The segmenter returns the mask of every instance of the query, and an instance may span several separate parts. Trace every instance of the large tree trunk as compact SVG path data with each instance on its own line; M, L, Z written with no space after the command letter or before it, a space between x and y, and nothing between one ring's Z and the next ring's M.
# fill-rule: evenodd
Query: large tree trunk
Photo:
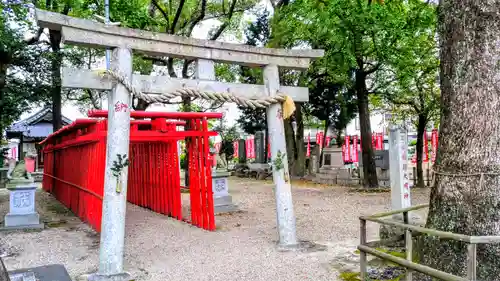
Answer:
M191 139L192 138L186 138L185 141L185 169L185 187L189 189L189 155L188 146ZM191 111L191 98L189 97L183 97L182 100L183 107L184 111L188 112ZM189 123L188 121L185 126L186 131L190 130Z
M416 187L421 187L421 188L425 187L423 171L423 149L424 145L428 145L423 143L424 139L425 128L427 123L426 118L426 116L422 114L419 114L418 118L417 129L417 141L416 145L417 163L417 180Z
M363 184L365 188L378 188L378 178L377 178L372 141L369 106L368 93L366 85L366 75L362 70L358 70L356 73L355 90L356 88L360 125L362 157L363 173Z
M53 118L52 116L53 131L56 131L62 127L62 117L61 113L62 109L61 98L61 68L62 64L63 56L60 50L61 36L61 31L57 30L50 30L49 33L50 41L52 52L51 68L52 88L52 110Z
M463 0L441 0L439 11L439 25L441 44L441 81L442 111L439 134L439 146L436 166L436 182L432 189L427 227L469 235L500 235L500 176L500 87L498 72L498 64L500 57L500 0L481 1ZM466 264L466 243L426 238L424 242L422 262L436 268L451 273L465 276ZM483 245L479 244L477 254L477 280L493 281L500 280L500 246L496 244ZM442 173L456 174L461 176L446 175ZM479 173L491 173L480 177Z
M325 122L323 130L323 138L321 142L321 144L317 143L316 144L322 148L320 151L319 163L323 163L323 153L326 141L326 137L328 130L328 129L330 125L330 121L328 118Z
M296 107L295 115L295 121L297 125L297 130L295 136L295 143L296 147L295 152L294 174L295 176L304 177L306 169L305 162L306 152L305 154L304 135L304 128L302 110L302 103L295 103Z
M0 62L0 107L3 111L4 107L4 93L6 84L7 70L7 64L5 63ZM2 117L3 117L3 113L0 112L0 143L3 139L3 123L4 121ZM4 163L0 163L2 166L3 164Z

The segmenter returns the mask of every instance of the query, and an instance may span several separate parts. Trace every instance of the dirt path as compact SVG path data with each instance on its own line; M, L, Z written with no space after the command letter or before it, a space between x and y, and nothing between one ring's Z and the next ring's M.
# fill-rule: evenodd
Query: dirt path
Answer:
M300 239L317 243L318 247L313 250L298 252L278 252L275 246L277 236L274 198L271 183L238 178L230 180L230 189L234 200L243 212L215 217L218 231L208 232L130 204L127 209L125 268L139 281L230 280L316 280L338 280L338 266L356 259L355 248L358 242L359 230L358 216L388 210L390 205L390 193L353 193L342 187L326 188L311 184L294 184L293 195L297 220L297 232ZM50 196L40 190L37 194L37 208L43 220L51 226L41 232L26 232L0 233L0 255L4 256L8 270L55 263L64 264L72 277L97 271L99 235L82 223ZM413 204L427 202L428 190L417 190L412 193ZM2 219L8 210L8 193L0 191L0 215ZM377 235L377 226L369 224L369 236L374 239ZM184 194L184 201L188 204L188 195Z

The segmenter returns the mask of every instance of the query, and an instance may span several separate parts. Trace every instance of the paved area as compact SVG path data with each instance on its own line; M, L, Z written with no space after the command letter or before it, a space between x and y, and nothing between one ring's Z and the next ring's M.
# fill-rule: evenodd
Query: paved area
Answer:
M354 193L343 187L326 187L303 182L294 184L293 195L297 220L298 235L301 240L314 242L320 246L301 252L279 252L275 246L277 237L274 196L271 182L232 178L229 185L234 199L243 212L216 217L217 232L208 232L130 204L127 209L125 268L139 281L230 280L290 280L339 280L337 268L343 264L356 261L357 256L354 252L359 238L359 223L357 217L390 209L390 193ZM48 194L41 191L37 193L38 208L43 220L52 227L39 232L0 233L0 255L4 257L8 270L56 263L64 264L72 277L97 271L99 236L62 207ZM428 197L428 190L414 190L412 197L413 204L425 203ZM3 191L0 195L0 220L8 212L8 194ZM378 227L369 223L369 237L376 238ZM189 203L188 194L183 194L185 203Z

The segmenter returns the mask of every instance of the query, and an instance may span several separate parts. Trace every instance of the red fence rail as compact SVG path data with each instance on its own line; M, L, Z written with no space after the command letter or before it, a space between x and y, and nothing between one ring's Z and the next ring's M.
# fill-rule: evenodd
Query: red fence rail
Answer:
M211 172L209 158L209 137L217 134L208 130L207 118L222 118L222 113L132 112L131 117L141 119L148 118L152 120L131 120L127 200L131 203L180 220L190 221L183 217L179 164L177 145L178 140L185 140L189 157L189 180L191 216L190 222L194 225L207 230L215 230L215 224ZM43 184L43 189L51 193L81 219L100 232L102 212L102 201L105 171L107 124L107 119L80 119L52 134L43 141L45 162ZM89 117L107 117L107 111L89 111ZM187 123L188 127L183 132L175 129Z

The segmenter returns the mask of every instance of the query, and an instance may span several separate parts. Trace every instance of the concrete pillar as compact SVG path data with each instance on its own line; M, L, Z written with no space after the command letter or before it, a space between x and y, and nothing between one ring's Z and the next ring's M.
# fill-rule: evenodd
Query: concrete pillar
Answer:
M407 139L406 132L402 131L398 128L394 127L389 130L389 144L390 174L391 198L391 206L393 210L411 207L409 183L407 169Z
M116 83L113 87L109 100L109 104L106 159L102 220L100 243L100 252L99 269L98 273L89 276L89 280L96 280L117 281L130 280L130 276L123 271L124 240L127 194L128 167L124 166L119 177L115 177L111 169L114 165L114 161L118 161L118 154L124 156L128 159L129 155L130 125L130 113L131 103L130 94L122 84ZM111 64L111 69L131 79L132 73L132 53L130 49L121 48L117 48L112 51Z
M273 179L275 186L275 190L277 217L277 221L280 246L288 247L297 245L296 228L296 222L293 205L291 190L291 185L288 167L288 155L287 155L282 108L282 104L278 103L272 105L267 108L267 124L270 137L271 161L273 164ZM264 80L267 96L277 96L280 85L278 69L277 65L269 65L264 68ZM285 156L281 158L281 167L275 168L278 153Z

